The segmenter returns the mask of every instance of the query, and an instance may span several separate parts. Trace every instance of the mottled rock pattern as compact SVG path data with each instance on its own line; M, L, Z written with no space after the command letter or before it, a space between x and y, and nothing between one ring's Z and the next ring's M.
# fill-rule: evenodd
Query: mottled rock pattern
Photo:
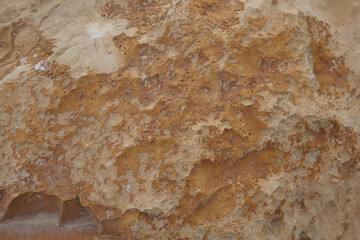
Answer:
M359 156L360 114L360 3L355 0L338 1L334 0L146 0L77 0L19 1L1 0L0 33L0 239L11 239L87 239L292 239L296 240L357 239L360 235L360 185Z

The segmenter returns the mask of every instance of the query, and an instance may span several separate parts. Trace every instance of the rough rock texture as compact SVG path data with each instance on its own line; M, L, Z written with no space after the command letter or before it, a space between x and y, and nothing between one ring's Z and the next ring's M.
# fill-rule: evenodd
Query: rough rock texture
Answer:
M360 2L356 0L158 0L29 0L24 1L0 0L0 239L190 239L292 239L297 240L358 239L360 235L360 170L359 162L360 106Z

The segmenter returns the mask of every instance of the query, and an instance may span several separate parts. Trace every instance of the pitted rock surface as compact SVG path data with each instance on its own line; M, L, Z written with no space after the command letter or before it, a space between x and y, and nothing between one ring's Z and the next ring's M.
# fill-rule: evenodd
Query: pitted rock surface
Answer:
M360 173L359 169L360 103L360 2L353 0L220 0L76 0L20 1L0 0L0 239L248 239L289 239L300 240L345 239L354 240L360 236Z

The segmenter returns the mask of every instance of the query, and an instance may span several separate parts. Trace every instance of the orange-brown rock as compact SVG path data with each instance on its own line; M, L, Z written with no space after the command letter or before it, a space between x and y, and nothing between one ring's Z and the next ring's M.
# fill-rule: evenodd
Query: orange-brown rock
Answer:
M360 234L360 173L359 169L360 131L360 5L357 1L287 0L101 0L92 1L80 0L19 1L1 0L0 16L0 239L211 239L313 239L357 239Z

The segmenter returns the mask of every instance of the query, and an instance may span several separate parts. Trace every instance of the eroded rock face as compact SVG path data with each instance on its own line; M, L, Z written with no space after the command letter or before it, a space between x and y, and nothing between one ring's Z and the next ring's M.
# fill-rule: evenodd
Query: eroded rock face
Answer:
M221 0L169 0L23 1L1 0L0 21L0 238L31 239L214 239L356 239L359 235L360 196L359 165L360 103L360 24L360 5L358 1L286 0Z

